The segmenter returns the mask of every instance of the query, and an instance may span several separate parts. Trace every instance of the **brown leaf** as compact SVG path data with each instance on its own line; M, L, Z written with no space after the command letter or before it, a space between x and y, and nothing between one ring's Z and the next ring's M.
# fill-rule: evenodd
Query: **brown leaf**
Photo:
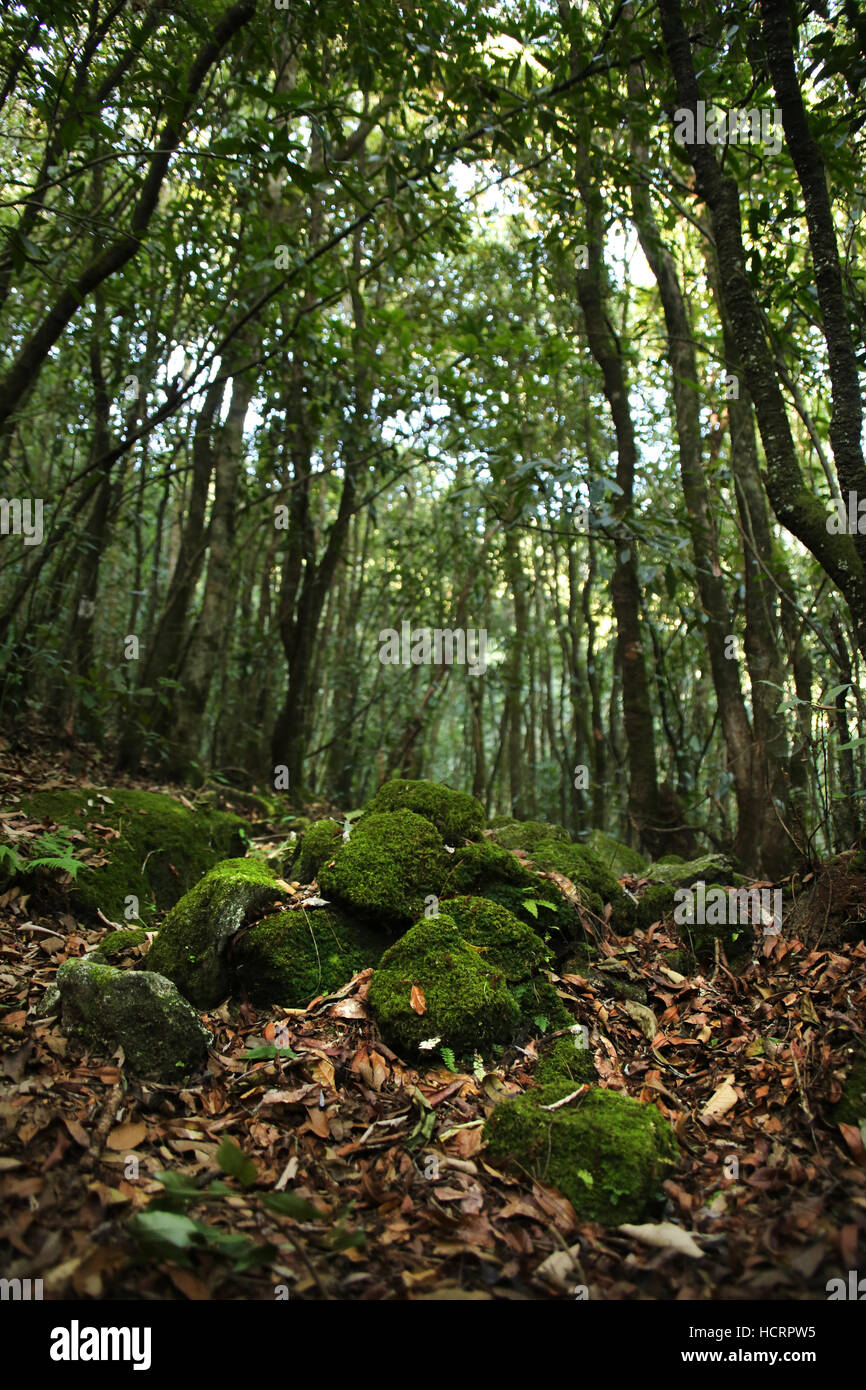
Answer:
M413 1010L419 1015L423 1015L427 1010L426 999L422 990L417 984L413 984L411 988L410 997L410 1004Z
M128 1122L116 1126L109 1134L106 1141L106 1147L112 1151L123 1152L136 1148L147 1135L147 1125L143 1122Z

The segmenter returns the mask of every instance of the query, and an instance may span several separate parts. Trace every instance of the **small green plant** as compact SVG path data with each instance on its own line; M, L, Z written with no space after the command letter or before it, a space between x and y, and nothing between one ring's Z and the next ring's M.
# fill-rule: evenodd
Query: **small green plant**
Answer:
M280 1258L281 1251L271 1242L258 1243L242 1233L224 1229L188 1215L187 1208L194 1203L220 1202L237 1195L237 1189L215 1178L202 1190L187 1176L169 1171L154 1174L165 1190L151 1201L147 1210L136 1214L128 1224L128 1228L144 1254L156 1260L168 1259L189 1269L195 1251L208 1251L229 1261L234 1271L240 1273ZM217 1150L216 1161L226 1175L235 1179L242 1189L259 1200L261 1207L277 1215L307 1224L327 1222L331 1228L318 1242L328 1250L337 1251L365 1246L365 1232L347 1230L346 1221L352 1210L352 1203L338 1213L324 1212L301 1196L288 1191L251 1193L259 1179L256 1164L226 1135Z
M61 826L51 831L42 830L33 834L29 833L16 834L16 844L0 844L0 870L12 875L46 872L57 872L68 873L74 880L82 866L81 861L76 857L71 837L74 832L68 827Z

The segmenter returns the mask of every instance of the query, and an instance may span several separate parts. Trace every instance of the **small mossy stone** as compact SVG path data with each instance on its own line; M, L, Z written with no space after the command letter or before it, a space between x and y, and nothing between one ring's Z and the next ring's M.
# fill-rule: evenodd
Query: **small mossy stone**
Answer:
M501 972L486 964L482 952L465 941L455 923L441 912L439 916L421 920L385 952L371 981L367 997L386 1042L402 1055L418 1055L421 1043L435 1036L457 1055L465 1056L509 1040L519 1022L520 1012ZM420 1005L423 996L423 1013L414 1006Z
M166 1083L179 1082L204 1064L211 1036L196 1013L171 981L152 971L124 971L85 957L66 961L57 972L64 1028L91 1043L112 1051L119 1045L123 1047L126 1067L133 1075Z
M607 1226L645 1220L678 1153L672 1129L654 1106L595 1086L573 1101L552 1111L543 1108L567 1097L575 1088L573 1080L564 1078L499 1103L488 1118L484 1131L488 1152L494 1163L510 1162L560 1190L569 1199L579 1220L593 1219Z
M519 849L531 854L539 843L551 840L570 844L570 837L566 829L560 825L534 820L511 820L496 827L492 837L499 845L508 850Z
M501 972L509 983L524 980L549 964L552 954L536 933L501 905L482 897L461 896L442 900L439 905L439 911L455 923L462 937L482 952L486 962Z
M88 955L92 959L98 959L115 966L122 961L135 964L141 959L137 947L146 947L148 939L147 932L142 929L130 929L109 933L99 942L97 948Z
M590 1048L582 1045L586 1035L583 1029L579 1029L556 1038L545 1047L540 1057L536 1071L536 1081L541 1085L564 1080L575 1086L582 1084L594 1084L597 1079Z
M523 1029L545 1033L567 1027L573 1022L572 1015L568 1012L553 983L548 979L541 977L533 977L527 981L511 985L511 990L520 1011L520 1022Z
M480 802L470 795L431 781L420 779L394 779L383 784L365 808L365 815L406 810L422 816L436 827L447 844L455 846L466 840L479 840L486 825L484 809Z
M731 862L724 856L719 854L710 854L685 862L673 856L669 856L648 866L645 876L655 883L661 883L673 888L690 886L700 880L708 884L721 884L733 882Z
M249 827L246 821L232 814L205 808L193 810L168 795L125 789L86 789L78 790L62 789L39 792L21 801L21 807L35 819L46 819L82 832L88 846L109 861L94 868L83 867L70 891L72 899L94 914L98 909L112 920L122 919L131 898L137 899L137 913L142 920L155 909L164 910L174 905L215 862L243 852ZM98 824L118 833L110 838L93 826Z
M837 1125L843 1123L859 1127L866 1122L866 1046L861 1044L854 1052L852 1061L844 1082L841 1096L836 1104L828 1107L827 1114L831 1124Z
M229 941L244 923L245 917L275 903L282 894L270 869L261 861L248 858L227 860L214 867L168 914L148 953L147 967L171 979L186 997L199 1008L207 1009L219 1003L230 991L230 977L226 953Z
M311 883L316 877L321 865L333 857L342 844L342 826L332 818L311 823L300 841L292 865L292 871L300 883Z
M377 965L383 948L381 936L328 908L300 908L266 917L243 933L233 951L236 979L257 1006L305 1007L315 996L332 993L350 980L358 971Z
M611 904L614 928L622 932L633 931L637 918L635 904L619 885L615 876L587 845L569 844L553 841L543 841L536 848L532 858L536 867L564 875L577 886L599 895L603 902Z
M449 866L449 859L437 829L429 820L408 810L369 814L358 822L349 839L337 851L334 859L321 867L317 880L321 894L364 922L385 931L404 929L419 918L429 899L439 897Z
M671 915L676 904L675 889L667 884L650 883L639 891L637 911L637 925L646 931L655 923Z
M645 875L648 862L637 850L633 849L600 830L592 829L584 843L616 878L627 873L637 877Z

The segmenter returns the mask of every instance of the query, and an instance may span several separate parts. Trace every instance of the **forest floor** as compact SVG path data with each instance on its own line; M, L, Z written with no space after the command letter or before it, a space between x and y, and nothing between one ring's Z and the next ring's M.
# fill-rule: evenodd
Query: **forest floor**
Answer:
M754 956L734 972L720 959L677 983L661 958L676 942L662 926L625 938L607 928L600 949L640 978L659 1029L651 1043L628 1005L603 998L579 974L552 977L574 1019L601 1034L595 1062L600 1084L657 1104L674 1127L683 1158L664 1185L665 1203L649 1226L627 1231L581 1222L559 1192L519 1173L500 1171L486 1158L481 1128L495 1101L532 1084L535 1043L509 1049L495 1070L478 1075L404 1065L379 1039L365 1004L369 970L336 995L299 1010L256 1011L241 999L203 1016L214 1037L206 1074L194 1084L172 1087L125 1079L116 1058L96 1058L34 1011L61 962L95 945L106 929L87 927L69 911L59 891L37 897L13 886L0 896L0 1133L0 1260L4 1276L42 1277L47 1299L570 1299L634 1300L827 1299L826 1282L866 1262L866 1153L859 1128L834 1124L828 1113L862 1027L866 982L865 943L822 940L820 923L756 940ZM19 794L50 786L119 783L96 759L15 756L0 749L0 785ZM200 1223L192 1243L168 1213L163 1238L134 1239L135 1217L166 1192L164 1173L170 1171L175 1210ZM287 1211L279 1214L261 1200L272 1190L285 1191Z

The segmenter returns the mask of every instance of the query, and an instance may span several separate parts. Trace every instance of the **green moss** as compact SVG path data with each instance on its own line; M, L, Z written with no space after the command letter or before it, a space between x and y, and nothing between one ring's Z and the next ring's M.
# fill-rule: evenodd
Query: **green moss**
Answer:
M288 1007L303 1007L318 995L331 993L345 984L359 971L377 964L382 953L382 938L332 910L323 908L301 909L270 915L243 933L233 952L236 976L254 1003L260 1006L280 1005Z
M570 836L564 827L535 820L511 820L497 826L493 838L499 845L508 850L521 849L531 854L537 845L543 841L554 841L570 843Z
M637 918L635 904L619 885L615 877L600 859L585 845L560 843L555 841L542 841L532 856L537 867L563 874L576 885L598 895L605 903L610 902L612 909L614 926L620 931L633 931Z
M395 779L384 784L365 808L365 815L406 810L422 816L437 828L447 844L454 846L466 839L475 840L480 838L486 824L486 818L482 804L470 795L427 780Z
M594 828L586 839L586 845L614 876L629 874L639 877L646 873L647 862L640 853L600 830Z
M214 867L169 913L148 953L148 969L158 972L174 982L185 996L200 1008L209 1008L220 1002L229 992L230 978L226 954L228 942L241 927L246 916L274 903L283 891L276 887L272 871L260 861L248 858L227 860Z
M112 965L116 965L122 960L131 955L133 964L139 959L137 951L133 955L132 948L146 945L148 939L146 930L141 929L115 931L108 934L100 941L96 950L89 955L91 959L98 959Z
M520 1022L523 1027L546 1032L570 1026L573 1020L552 982L544 978L534 977L528 981L510 986L511 990L520 1011ZM540 1018L546 1021L542 1024L535 1022Z
M488 1119L484 1131L492 1162L512 1162L557 1188L570 1200L579 1219L591 1219L609 1225L645 1220L668 1168L677 1161L677 1149L672 1130L655 1107L595 1086L575 1101L549 1112L541 1108L564 1098L575 1089L572 1079L562 1079L498 1104Z
M368 999L387 1043L405 1056L417 1053L423 1040L439 1037L442 1044L462 1056L509 1040L519 1021L519 1008L507 987L504 974L486 963L482 951L465 942L453 921L441 913L438 917L422 920L386 951L372 978ZM412 1005L413 985L421 989L426 1004L422 1015Z
M337 903L365 923L387 930L404 928L421 916L428 898L440 895L449 864L439 833L431 822L409 810L369 814L358 822L349 840L338 849L333 861L322 866L318 875L319 890L324 897Z
M508 982L524 980L549 964L552 954L535 932L502 906L482 897L463 896L441 900L439 911L455 923L462 937L482 952L486 962L502 973Z
M583 1034L581 1030L554 1039L541 1055L536 1071L536 1079L539 1084L544 1085L563 1080L571 1083L572 1087L585 1083L594 1084L597 1078L590 1049L580 1045Z
M179 1082L205 1062L210 1035L193 1009L170 981L153 972L120 970L87 957L66 961L56 973L64 1028L92 1044L112 1051L119 1045L123 1047L126 1070L135 1075L168 1083Z
M719 884L734 883L734 878L730 862L723 855L709 854L689 861L684 861L675 856L669 856L650 865L646 872L646 876L656 883L664 884L673 888L680 887L688 887L701 880L708 884Z
M862 1044L854 1054L853 1061L844 1083L841 1097L837 1103L829 1108L828 1114L832 1124L846 1123L858 1127L866 1121L866 1048Z
M156 909L170 908L217 860L243 852L247 823L234 815L207 809L191 810L168 795L112 788L102 791L93 789L44 791L22 801L21 806L32 817L70 826L83 833L89 847L109 862L92 869L83 868L70 892L76 901L93 912L98 908L111 919L123 918L128 896L138 898L138 914L143 920ZM113 839L87 827L95 823L120 832Z
M333 856L342 845L342 827L334 819L326 819L312 823L304 833L292 863L292 871L301 883L310 883L315 879L321 865Z
M533 890L538 886L538 879L529 868L508 851L487 840L461 848L452 856L447 881L448 888L458 893L482 893L489 883L506 883Z
M648 884L640 891L637 912L637 921L639 926L646 930L654 923L672 914L675 906L675 889L667 885L661 884Z

